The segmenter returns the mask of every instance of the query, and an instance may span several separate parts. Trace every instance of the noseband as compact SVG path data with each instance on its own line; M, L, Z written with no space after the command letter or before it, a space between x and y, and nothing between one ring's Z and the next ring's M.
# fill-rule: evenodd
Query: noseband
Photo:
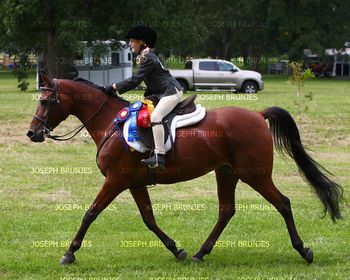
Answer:
M77 127L71 131L63 135L50 135L54 128L48 127L48 123L51 112L54 105L60 103L58 96L58 79L53 79L53 84L52 88L50 87L40 87L40 91L41 93L40 98L40 102L48 102L48 108L46 116L43 118L35 114L33 116L42 123L45 136L54 140L59 141L64 141L72 139L75 136L84 128L86 123L95 117L99 113L106 102L108 98L108 95L94 115ZM48 98L43 94L44 90L45 91L51 92ZM67 136L73 134L71 137L63 138ZM64 113L61 109L61 113L64 114Z

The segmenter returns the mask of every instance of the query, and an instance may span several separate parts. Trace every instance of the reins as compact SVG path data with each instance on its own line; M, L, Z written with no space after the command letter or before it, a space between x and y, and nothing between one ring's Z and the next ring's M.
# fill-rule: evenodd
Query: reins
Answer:
M104 106L108 99L108 95L106 98L94 115L92 116L82 124L71 131L65 134L61 135L51 135L49 130L49 132L45 135L49 138L58 141L66 141L71 139L75 137L81 130L85 128L85 124L91 120L98 115L102 108ZM67 138L63 138L71 134L74 133L73 135Z

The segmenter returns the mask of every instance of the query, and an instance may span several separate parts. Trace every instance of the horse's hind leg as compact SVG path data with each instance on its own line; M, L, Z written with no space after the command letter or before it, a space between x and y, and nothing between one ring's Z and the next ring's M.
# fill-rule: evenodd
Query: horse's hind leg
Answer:
M185 250L177 248L175 241L170 238L160 229L156 223L153 213L152 207L148 192L147 187L141 187L143 188L129 189L138 207L144 222L149 229L155 233L165 246L168 249L172 252L177 259L182 261L186 258L187 254Z
M215 170L217 183L217 188L219 203L219 213L218 220L212 231L204 243L201 248L193 257L193 261L203 261L203 256L210 253L217 240L224 229L228 223L235 213L235 190L238 179L234 174L233 169L227 166L225 166Z
M290 200L285 196L279 192L279 191L275 186L271 178L263 185L257 186L251 185L254 189L260 193L264 198L276 207L276 208L283 217L285 221L290 237L292 245L307 262L310 263L313 261L313 253L311 249L304 247L303 242L299 236L295 225L291 208Z

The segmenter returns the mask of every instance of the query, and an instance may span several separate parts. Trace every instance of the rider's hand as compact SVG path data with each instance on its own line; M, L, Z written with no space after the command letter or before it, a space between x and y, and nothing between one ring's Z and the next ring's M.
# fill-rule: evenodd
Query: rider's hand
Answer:
M105 90L112 94L116 94L116 84L114 83L112 84L109 86L108 86L104 89L107 89Z

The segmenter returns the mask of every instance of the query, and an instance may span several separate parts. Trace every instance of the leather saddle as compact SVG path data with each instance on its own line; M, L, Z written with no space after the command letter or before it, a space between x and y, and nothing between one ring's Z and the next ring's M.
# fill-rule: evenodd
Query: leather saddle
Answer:
M166 142L169 136L171 137L171 129L170 131L171 124L175 116L188 114L193 112L196 110L196 106L194 102L197 95L191 95L182 101L164 118L162 122L164 127L165 134L164 141ZM139 131L140 141L142 141L144 145L150 148L150 149L154 149L154 140L153 135L152 128L146 128L138 127ZM159 100L155 97L151 96L146 98L151 100L155 106L157 105ZM173 146L173 142L171 139L172 144Z

